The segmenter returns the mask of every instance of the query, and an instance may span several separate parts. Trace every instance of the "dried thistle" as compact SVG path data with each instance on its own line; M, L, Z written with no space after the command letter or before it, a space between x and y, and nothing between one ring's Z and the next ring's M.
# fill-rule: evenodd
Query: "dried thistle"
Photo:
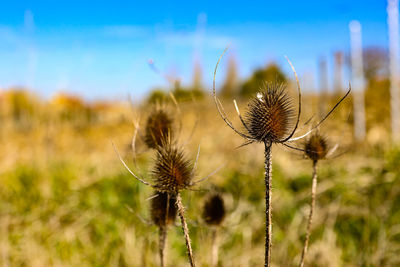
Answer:
M285 85L271 84L267 84L257 96L251 100L245 118L243 118L234 99L235 108L241 122L245 129L245 132L236 129L228 118L220 100L216 97L215 80L216 73L220 61L227 49L225 49L217 62L214 73L213 86L213 96L218 111L221 117L229 127L246 140L245 145L257 142L263 142L265 147L265 167L266 205L266 231L265 254L265 267L270 266L271 256L271 242L272 236L271 213L271 192L272 166L271 149L273 143L281 144L292 149L297 149L288 144L288 143L305 137L319 126L335 109L347 96L350 92L350 88L345 95L328 113L317 125L304 135L293 138L298 128L301 112L301 89L297 74L291 62L287 59L295 75L298 91L298 109L297 116L293 116L295 108L291 99L287 96ZM293 124L293 130L290 129Z
M124 166L134 178L160 192L165 193L171 197L172 196L176 198L175 204L180 218L188 254L188 258L191 266L194 267L195 265L188 228L184 214L184 208L180 193L181 190L190 188L205 179L204 178L197 181L192 181L194 174L198 157L193 165L191 163L184 154L183 149L180 148L171 143L157 147L157 154L154 168L152 172L153 176L154 184L148 182L138 176L132 171L131 171L114 146L114 148L120 160Z
M246 139L245 145L255 142L263 142L265 147L265 162L266 210L265 214L266 218L265 264L265 266L270 266L271 257L270 255L272 234L271 215L271 190L272 168L271 148L273 143L279 143L284 144L291 140L297 129L301 111L301 92L296 72L295 74L298 87L299 102L298 107L298 112L296 121L294 124L294 108L291 100L286 93L286 86L275 84L267 84L264 89L256 97L251 100L244 120L241 115L238 106L234 100L235 107L242 124L246 130L246 134L236 129L227 117L222 105L215 93L215 78L218 65L226 49L218 61L214 72L213 91L214 98L219 114L228 126L241 136ZM290 125L294 125L293 129L289 131Z
M171 194L177 194L181 190L189 188L192 184L193 172L193 168L190 162L184 154L183 150L177 147L173 146L166 146L157 148L157 156L156 161L154 168L152 172L154 179L155 183L155 187L161 192L167 192Z
M337 145L329 149L329 145L327 139L317 131L310 136L304 143L304 152L305 156L312 160L313 164L312 178L311 199L310 213L309 214L307 223L306 234L299 266L302 267L304 266L305 257L308 249L308 245L311 232L312 221L314 212L316 199L317 181L317 165L318 161L324 159L332 154L336 149Z
M289 134L290 128L293 124L295 112L291 100L287 94L286 89L284 84L270 83L266 83L263 90L254 98L249 103L247 112L245 115L245 123L248 127L248 134L255 140L262 142L270 141L275 142L282 140Z
M225 217L226 213L223 198L218 194L214 194L207 199L204 205L203 212L203 218L205 222L209 225L213 225L216 226L220 225Z
M173 133L172 125L174 120L169 116L167 112L162 109L159 109L150 114L147 120L144 139L146 144L149 148L156 148L163 145L165 143L170 140Z
M305 155L309 158L314 161L317 161L325 158L328 152L328 146L326 138L321 135L317 132L313 134L306 140L306 141L304 145Z
M217 266L218 262L218 252L219 248L218 235L218 229L225 217L226 213L223 198L218 194L214 194L209 197L206 201L204 205L203 212L203 218L206 223L212 227L212 245L211 262L211 266Z
M167 146L158 148L157 153L156 163L153 171L153 175L155 179L155 186L159 191L171 194L176 195L176 204L181 222L187 248L188 252L188 256L191 266L195 266L187 224L184 215L184 208L179 191L188 188L192 185L193 171L189 160L185 156L182 150L174 146Z

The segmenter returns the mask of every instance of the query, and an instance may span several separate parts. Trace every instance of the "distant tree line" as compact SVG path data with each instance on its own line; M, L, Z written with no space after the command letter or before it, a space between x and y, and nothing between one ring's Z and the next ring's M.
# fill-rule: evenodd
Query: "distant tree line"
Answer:
M248 78L243 81L239 81L237 64L234 57L230 57L227 65L225 80L219 90L220 97L230 98L235 97L248 97L258 92L263 83L270 82L287 82L288 78L282 70L276 63L272 62L263 67L256 69ZM380 94L377 99L386 98L388 95L388 81L388 53L385 49L378 47L368 47L363 50L364 66L364 73L367 84L367 91L373 90L372 95ZM152 90L148 97L148 101L153 103L156 102L170 101L170 97L167 92L170 90L178 101L185 101L195 99L203 98L207 93L201 82L201 69L199 64L195 64L192 85L188 86L183 86L178 78L169 88L157 88ZM345 56L345 64L349 67L350 63L349 56ZM381 90L375 89L379 85Z
M271 63L262 68L256 69L252 75L248 79L241 83L239 80L236 62L232 56L229 61L225 80L220 90L220 96L225 97L241 96L243 97L250 96L256 93L265 82L286 82L287 80L286 76L276 63ZM194 72L194 78L191 86L182 86L179 80L176 80L172 86L173 87L171 91L176 99L180 101L202 98L206 95L206 91L201 83L201 70L196 64ZM151 91L147 101L153 103L158 102L169 101L169 97L166 89L162 88L158 88Z

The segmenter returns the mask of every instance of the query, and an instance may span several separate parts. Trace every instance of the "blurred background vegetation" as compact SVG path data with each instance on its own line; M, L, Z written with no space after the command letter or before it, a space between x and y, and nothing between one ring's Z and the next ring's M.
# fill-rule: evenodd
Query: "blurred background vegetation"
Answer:
M112 140L133 170L149 180L154 152L146 150L142 136L146 118L156 105L161 105L173 115L180 142L184 143L188 156L194 160L199 144L201 149L197 176L202 177L223 165L221 170L194 190L185 192L182 198L187 211L195 258L199 266L210 266L211 233L199 216L205 197L211 189L221 192L226 202L228 213L221 232L220 266L257 266L263 262L264 240L264 223L263 146L255 144L239 148L243 141L228 128L219 117L212 99L210 88L204 88L201 83L201 69L196 67L192 86L183 87L177 79L171 82L169 88L155 88L141 104L127 101L87 101L76 95L60 93L47 100L23 88L12 88L0 92L0 184L0 266L158 266L157 227L149 225L150 189L134 180L122 166L112 148ZM340 144L336 156L320 163L316 211L307 261L307 266L400 266L400 146L390 142L389 89L386 52L377 48L364 49L366 89L367 136L365 142L357 143L353 141L352 98L346 99L320 130L330 141L331 146ZM309 209L311 178L311 162L295 151L276 145L273 149L273 232L272 261L275 266L294 266L298 263L305 234L306 220ZM235 59L231 56L226 72L226 78L219 91L230 118L239 125L231 100L236 99L244 112L247 100L257 92L264 81L288 82L289 91L296 97L296 88L291 76L285 73L273 62L256 71L246 80L238 80ZM303 125L311 116L320 117L318 105L332 106L345 91L333 91L323 97L304 88L303 97L302 134L310 128ZM187 266L185 246L179 226L170 228L167 244L168 266ZM134 154L132 137L139 120L139 127ZM174 104L169 92L173 94L178 103ZM295 145L302 146L302 140Z

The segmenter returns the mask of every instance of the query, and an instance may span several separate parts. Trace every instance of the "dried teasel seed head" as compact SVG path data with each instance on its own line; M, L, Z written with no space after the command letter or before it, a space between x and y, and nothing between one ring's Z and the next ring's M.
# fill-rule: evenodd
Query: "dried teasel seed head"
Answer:
M192 164L186 157L182 149L179 148L172 145L166 145L157 149L157 153L155 166L152 172L155 182L155 186L159 191L164 192L168 192L172 194L176 194L180 190L188 188L192 185L193 171Z
M326 138L325 138L317 132L313 134L305 141L304 148L306 156L314 161L318 161L319 160L324 159L328 152L328 146Z
M173 121L171 117L163 109L159 109L150 114L147 120L145 131L145 137L144 137L146 145L150 148L156 148L166 143L170 138L172 134L172 125Z
M264 142L269 141L274 142L278 142L284 139L289 133L290 128L293 124L295 111L291 99L286 92L286 85L275 83L264 83L265 88L262 92L258 93L256 97L250 101L245 117L248 133L254 139L260 142Z
M176 200L176 199L175 195L169 195L169 197L168 212L167 213L168 194L163 192L159 192L155 191L156 196L155 197L151 199L151 217L154 224L160 227L164 227L168 224L172 224L175 220L176 215L177 213L177 209L175 204Z
M216 194L211 196L206 200L203 211L203 218L206 223L210 225L220 225L222 222L225 216L225 208L223 198L218 194Z

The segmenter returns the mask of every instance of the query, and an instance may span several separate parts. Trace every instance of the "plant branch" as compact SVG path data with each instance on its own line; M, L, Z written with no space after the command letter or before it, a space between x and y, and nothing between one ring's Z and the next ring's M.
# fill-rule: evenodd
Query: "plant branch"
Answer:
M313 170L312 181L311 200L311 204L310 211L308 219L306 232L306 236L303 249L299 266L302 267L304 266L305 257L307 252L310 234L311 233L311 229L313 214L315 206L316 193L317 183L317 161L313 161Z
M271 191L272 169L272 160L271 153L272 141L265 141L265 177L266 195L265 199L266 203L266 229L265 252L265 267L269 267L271 260L271 242L272 236L271 213Z
M178 213L180 218L183 231L186 243L188 257L191 267L195 267L195 264L192 250L191 246L191 242L187 225L184 215L184 208L182 202L180 193L178 193L176 199L176 203L178 211Z
M122 157L118 151L114 143L112 141L112 145L116 153L119 158L119 159L124 166L132 176L142 183L146 185L150 186L154 188L154 186L137 176L134 172L130 170L130 169L122 158Z

